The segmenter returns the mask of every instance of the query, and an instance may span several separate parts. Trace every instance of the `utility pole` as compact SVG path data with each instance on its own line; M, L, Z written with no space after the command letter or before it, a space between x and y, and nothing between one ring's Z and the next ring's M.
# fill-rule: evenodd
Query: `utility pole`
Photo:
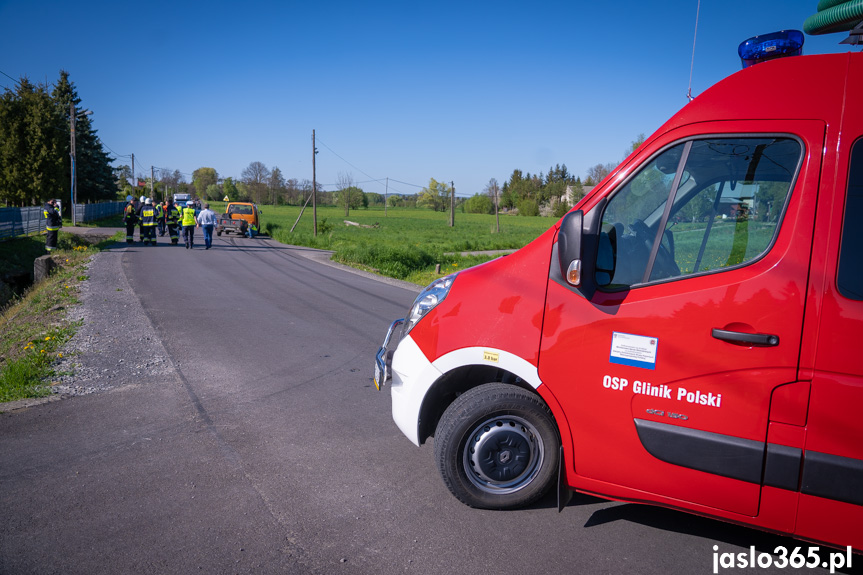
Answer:
M154 168L155 167L151 166L151 195L150 193L151 199L152 197L155 202L154 191Z
M315 130L313 129L312 139L313 145L313 184L312 188L313 208L313 233L315 237L317 233L316 200L316 157L317 152L315 144Z
M137 193L137 180L135 176L135 158L133 153L131 154L132 168L133 190L133 194ZM134 195L132 196L135 197Z
M75 205L76 197L76 150L75 134L76 124L76 113L74 101L70 103L70 115L71 137L70 155L71 159L71 213L72 225L76 227L76 209Z
M450 224L449 222L450 227L454 227L454 215L455 193L455 188L454 183L455 182L451 181L451 195L450 218Z
M388 189L388 177L386 178L385 197L385 218L387 215L387 209Z

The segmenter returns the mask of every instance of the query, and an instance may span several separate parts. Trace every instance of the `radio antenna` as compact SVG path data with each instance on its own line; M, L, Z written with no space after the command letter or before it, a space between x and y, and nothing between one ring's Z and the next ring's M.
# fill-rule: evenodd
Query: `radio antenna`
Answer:
M691 93L692 80L694 67L695 48L697 36L697 30L700 11L700 0L698 0L697 7L694 36L693 41L692 56L690 74L688 91L686 96L690 102L694 99Z

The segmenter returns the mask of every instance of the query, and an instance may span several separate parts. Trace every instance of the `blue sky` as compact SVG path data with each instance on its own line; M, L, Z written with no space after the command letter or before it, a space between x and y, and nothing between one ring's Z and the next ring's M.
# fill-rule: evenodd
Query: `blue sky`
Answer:
M390 177L390 192L414 193L431 178L454 183L459 196L481 192L492 176L503 183L516 168L536 175L559 163L583 178L591 165L621 161L626 148L641 133L649 135L686 103L698 0L525 2L343 2L339 1L143 2L0 0L0 87L13 87L10 77L54 84L61 69L68 70L104 144L116 155L136 154L136 172L149 174L150 165L190 174L199 167L214 167L221 177L239 177L252 160L279 167L286 178L312 179L311 130L318 136L317 180L331 190L341 176L350 176L367 191L384 193L384 178ZM695 95L740 68L736 45L751 36L789 28L801 29L806 18L816 12L817 0L701 0L691 92ZM806 36L805 53L845 52L844 35Z

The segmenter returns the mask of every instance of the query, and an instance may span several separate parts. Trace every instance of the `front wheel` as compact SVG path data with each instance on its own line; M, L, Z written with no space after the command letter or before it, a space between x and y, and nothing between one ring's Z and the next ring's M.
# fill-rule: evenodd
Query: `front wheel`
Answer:
M487 509L510 509L526 506L541 498L552 485L557 473L560 440L557 429L550 411L540 397L521 388L499 383L490 383L472 389L459 396L447 409L438 424L435 436L435 456L443 481L456 498L472 507Z

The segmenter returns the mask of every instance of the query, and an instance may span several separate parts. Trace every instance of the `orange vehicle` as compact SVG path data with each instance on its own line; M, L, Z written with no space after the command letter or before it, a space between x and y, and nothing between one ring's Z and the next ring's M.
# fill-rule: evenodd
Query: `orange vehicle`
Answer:
M217 235L232 232L250 237L254 237L260 233L260 216L261 212L254 203L238 202L229 202L226 207L225 213L219 217L216 229Z

